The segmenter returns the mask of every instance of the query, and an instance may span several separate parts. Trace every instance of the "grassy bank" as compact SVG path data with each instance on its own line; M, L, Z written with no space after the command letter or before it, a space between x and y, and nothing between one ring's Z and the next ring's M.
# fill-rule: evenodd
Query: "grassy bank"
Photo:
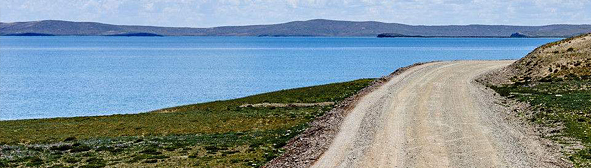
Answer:
M309 121L333 108L333 106L295 107L239 107L244 104L271 103L305 103L338 102L350 96L371 83L371 78L354 81L280 91L257 95L236 99L176 107L140 114L28 120L0 121L0 167L34 166L45 167L103 167L107 166L128 167L185 167L194 166L217 167L258 167L280 154L282 146L290 139L305 129Z
M578 167L591 167L591 79L568 79L564 80L558 79L547 79L544 81L533 84L527 83L521 83L492 87L500 94L523 102L527 102L532 106L534 113L526 115L520 114L533 122L548 128L554 129L544 136L548 138L572 148L576 148L573 150L564 150L565 153L574 164Z

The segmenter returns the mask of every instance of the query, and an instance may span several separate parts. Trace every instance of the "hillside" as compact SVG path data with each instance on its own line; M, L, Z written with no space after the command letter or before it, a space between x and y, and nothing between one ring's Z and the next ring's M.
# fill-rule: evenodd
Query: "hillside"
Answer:
M486 83L500 95L505 96L523 104L508 103L504 101L506 106L515 106L516 108L513 112L518 116L536 125L539 135L560 145L561 150L576 167L591 167L591 34L585 34L540 46L523 58L515 62L502 70L484 77L482 81Z
M387 23L371 21L358 22L356 21L340 21L332 20L316 19L305 21L297 21L277 24L263 25L237 26L229 26L206 28L168 27L139 26L116 25L91 22L76 22L53 20L7 23L0 23L0 35L16 35L26 33L32 33L56 35L113 35L135 33L148 33L169 36L374 36L384 33L402 34L408 36L430 36L453 37L509 37L511 34L518 33L531 37L568 37L579 34L591 32L591 25L563 25L529 26L485 25L460 25L438 26L409 25L394 23Z
M517 61L508 67L508 71L512 71L513 79L511 80L522 82L544 80L550 80L550 78L557 78L561 79L566 78L578 78L589 79L591 76L591 34L586 34L544 45L536 49L523 58Z

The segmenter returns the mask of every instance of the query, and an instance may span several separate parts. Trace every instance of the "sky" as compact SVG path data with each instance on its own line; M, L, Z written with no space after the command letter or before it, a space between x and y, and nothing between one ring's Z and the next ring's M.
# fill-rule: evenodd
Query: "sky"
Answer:
M455 25L478 24L530 25L567 24L591 24L591 0L392 0L388 1L368 0L0 0L0 22L51 20L87 21L127 25L143 25L181 27L208 27L236 25L270 24L315 19L325 19L359 21L376 21L417 25Z

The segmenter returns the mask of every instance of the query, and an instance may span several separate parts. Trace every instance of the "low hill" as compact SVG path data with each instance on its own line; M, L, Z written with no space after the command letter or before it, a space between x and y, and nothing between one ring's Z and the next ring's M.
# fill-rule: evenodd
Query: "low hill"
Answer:
M151 33L122 33L124 34L120 34L108 35L111 36L162 36L162 35Z
M536 49L523 58L517 61L508 67L508 71L511 71L513 76L513 80L522 82L535 81L549 79L580 78L587 79L591 77L591 33L582 35L547 44Z
M383 34L378 34L377 37L380 38L388 38L403 37L425 37L423 36L411 36L402 34L394 33L381 33Z
M208 28L170 27L138 26L116 25L92 22L75 22L55 20L34 21L28 22L0 23L0 35L31 33L58 35L78 35L82 36L95 35L110 35L132 33L147 33L168 36L370 36L374 37L381 33L400 34L407 36L468 37L508 37L512 34L519 32L519 33L529 37L568 37L591 32L591 25L563 25L529 26L487 25L460 25L438 26L408 25L396 23L387 23L371 21L342 21L332 20L316 19L305 21L297 21L277 24L261 25L237 26L228 26Z

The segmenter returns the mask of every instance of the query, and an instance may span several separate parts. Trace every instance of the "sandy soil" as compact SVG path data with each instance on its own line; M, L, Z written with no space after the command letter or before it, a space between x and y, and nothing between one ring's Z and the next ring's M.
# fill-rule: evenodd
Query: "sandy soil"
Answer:
M312 167L479 167L565 167L569 164L562 160L559 152L553 152L537 137L528 133L526 127L511 122L508 118L509 108L495 103L495 92L473 81L477 76L510 65L513 61L455 61L453 62L436 62L413 67L394 77L377 89L361 98L355 107L347 115L340 126L339 131L327 150L313 163Z

